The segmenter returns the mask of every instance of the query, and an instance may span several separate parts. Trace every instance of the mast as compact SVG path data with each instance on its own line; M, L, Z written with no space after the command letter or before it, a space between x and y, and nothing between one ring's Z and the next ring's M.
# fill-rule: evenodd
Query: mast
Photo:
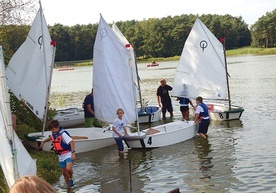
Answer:
M54 62L56 47L55 49L55 44L54 47L52 57L51 67L49 79L49 84L45 86L47 87L47 90L46 102L44 110L43 123L42 135L43 137L44 133L46 126L47 118L47 114L49 106L50 86L51 88L52 75ZM42 10L41 1L39 1L40 7L41 26L42 33L43 49L44 55L43 55L45 70L45 76L47 80L47 71L46 56L45 43L45 39L43 35L44 30L43 27L43 17ZM46 81L46 84L47 84L48 81ZM50 42L51 44L53 43L51 42Z
M141 97L139 80L138 75L136 60L136 57L134 53L135 61L135 66L137 77L138 85L135 85L134 76L133 72L132 74L131 72L131 76L133 84L133 93L135 101L135 107L134 109L136 117L137 127L138 132L140 132L139 118L137 108L137 104L136 89L134 88L139 87L137 88L139 91L139 97ZM129 45L130 46L130 49L128 49L129 53L131 50L131 47L133 46ZM131 60L131 56L129 59L129 63ZM132 65L131 66L130 64L131 68L133 68ZM141 98L140 99L140 104L141 102ZM128 45L126 46L127 48L128 46ZM129 56L131 55L130 53ZM133 51L133 48L132 49Z
M142 96L140 86L140 80L138 72L138 68L137 63L136 54L134 50L135 65L137 78L137 82L138 86L137 84L139 93L140 107L142 111L143 104L142 103Z
M225 66L226 76L227 86L228 98L229 106L229 110L231 110L231 102L230 93L229 78L228 70L227 65L226 55L225 44L225 38L223 38L223 50L224 56Z

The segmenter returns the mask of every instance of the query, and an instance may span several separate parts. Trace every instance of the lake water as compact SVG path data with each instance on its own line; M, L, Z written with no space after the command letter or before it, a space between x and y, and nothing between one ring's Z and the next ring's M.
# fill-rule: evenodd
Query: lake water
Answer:
M256 56L244 55L246 56L228 57L231 94L233 104L243 106L245 111L240 120L228 122L212 122L208 132L209 136L208 140L203 140L196 137L185 142L163 148L148 150L128 150L123 157L119 157L115 146L77 155L77 159L74 163L74 177L76 185L71 192L86 193L96 192L107 193L121 193L130 192L131 187L133 193L165 193L177 187L183 192L189 193L198 192L214 193L219 192L276 192L276 143L275 139L276 133L275 127L276 123L276 55ZM84 97L92 88L92 67L80 67L70 71L54 71L53 77L51 99L51 106L55 108L74 106L81 106ZM173 77L177 63L175 60L170 62L160 62L159 67L146 68L146 64L138 64L139 72L142 82L141 86L143 96L151 104L156 104L156 88L158 87L160 78L166 78L169 85L173 85ZM55 186L61 192L66 192L64 181L62 176ZM175 119L181 118L176 101L174 101Z

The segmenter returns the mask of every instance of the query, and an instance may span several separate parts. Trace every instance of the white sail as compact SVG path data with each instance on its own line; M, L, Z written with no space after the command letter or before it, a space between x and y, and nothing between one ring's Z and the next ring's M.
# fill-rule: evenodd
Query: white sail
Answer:
M135 92L136 100L139 100L139 89L140 91L139 85L138 83L139 79L137 75L137 71L135 58L134 49L120 30L116 25L117 24L113 23L112 28L112 29L124 45L128 45L129 55L129 62L132 72L133 79L135 86ZM140 102L142 102L141 100Z
M8 66L6 70L6 74L8 79L8 85L11 90L19 100L23 100L26 104L38 118L43 119L45 112L46 106L48 102L48 95L50 87L52 69L53 53L54 46L51 45L51 39L43 12L41 6L38 12L31 27L30 31L25 41L15 53L11 59Z
M177 69L174 78L174 82L172 96L179 96L191 98L195 98L199 96L210 99L227 99L227 86L223 46L221 43L203 23L197 18L189 35L185 43Z
M0 155L0 164L8 185L10 188L18 178L27 175L36 175L36 162L31 157L28 153L18 137L14 131L12 127L11 113L10 108L9 97L7 89L5 72L4 68L4 64L2 50L2 46L0 46L0 77L1 75L0 84L1 89L0 92L0 144L1 148Z
M118 37L102 17L101 16L100 20L95 42L94 46L93 69L93 78L94 100L94 104L95 114L97 118L108 123L112 123L115 119L117 117L116 112L118 108L122 108L125 112L124 117L127 123L133 123L136 119L136 103L134 95L132 72L129 63L129 52L125 45Z

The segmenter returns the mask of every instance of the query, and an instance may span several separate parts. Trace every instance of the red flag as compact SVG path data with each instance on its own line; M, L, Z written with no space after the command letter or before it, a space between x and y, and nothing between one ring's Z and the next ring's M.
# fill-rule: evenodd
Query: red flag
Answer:
M126 44L125 46L126 48L130 48L131 46L131 44Z
M56 45L56 41L51 41L50 44L51 45L55 47Z
M224 37L221 37L220 40L221 43L224 43L225 39Z

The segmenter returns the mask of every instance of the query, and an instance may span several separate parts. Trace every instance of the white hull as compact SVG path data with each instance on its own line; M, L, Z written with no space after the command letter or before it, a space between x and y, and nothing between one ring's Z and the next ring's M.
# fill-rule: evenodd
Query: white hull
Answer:
M147 106L146 108L146 112L141 114L139 112L138 115L139 123L151 123L159 121L161 118L161 113L162 109L160 107L160 109L156 106ZM149 110L151 109L155 109L153 111ZM138 113L140 110L141 109L138 109Z
M90 151L102 148L116 144L114 139L112 136L112 131L108 130L105 130L101 128L76 128L74 129L66 129L67 132L73 137L77 137L81 138L83 137L87 137L87 139L74 139L75 145L75 149L76 153L81 153ZM38 149L39 146L42 141L48 137L51 133L50 131L46 131L45 133L44 131L44 137L38 138L34 141L29 141L31 146ZM52 146L52 142L48 142L44 144L43 150L46 151L51 151ZM28 137L32 137L36 136L41 135L41 132L37 133L33 133L28 135Z
M210 119L213 120L217 120L221 121L228 120L235 120L240 118L244 110L242 107L235 106L231 106L231 110L229 110L229 108L227 104L210 103L206 103L207 107L208 105Z
M57 115L53 118L57 120L58 120L61 126L67 128L65 127L70 127L79 125L83 125L84 123L84 113L83 109L79 108L66 108L68 109L63 109L57 110Z
M197 134L198 128L198 124L194 124L193 120L188 122L186 121L177 121L170 123L166 124L155 127L152 129L159 131L158 133L146 135L147 134L143 133L146 132L151 129L144 130L144 132L130 134L130 137L127 139L125 141L128 147L133 148L155 148L162 147L175 144L178 143L188 140L192 138ZM135 136L140 136L143 138L139 139L135 139L134 140Z
M59 121L60 125L61 126L66 128L80 125L84 125L84 113L83 109L79 108L66 108L68 109L63 109L57 110L57 115L53 118ZM156 108L159 110L152 112L146 111L149 113L141 114L139 116L139 123L151 123L159 121L161 118L161 109L158 109L159 108L156 106L149 106L145 107L148 109L152 108Z

